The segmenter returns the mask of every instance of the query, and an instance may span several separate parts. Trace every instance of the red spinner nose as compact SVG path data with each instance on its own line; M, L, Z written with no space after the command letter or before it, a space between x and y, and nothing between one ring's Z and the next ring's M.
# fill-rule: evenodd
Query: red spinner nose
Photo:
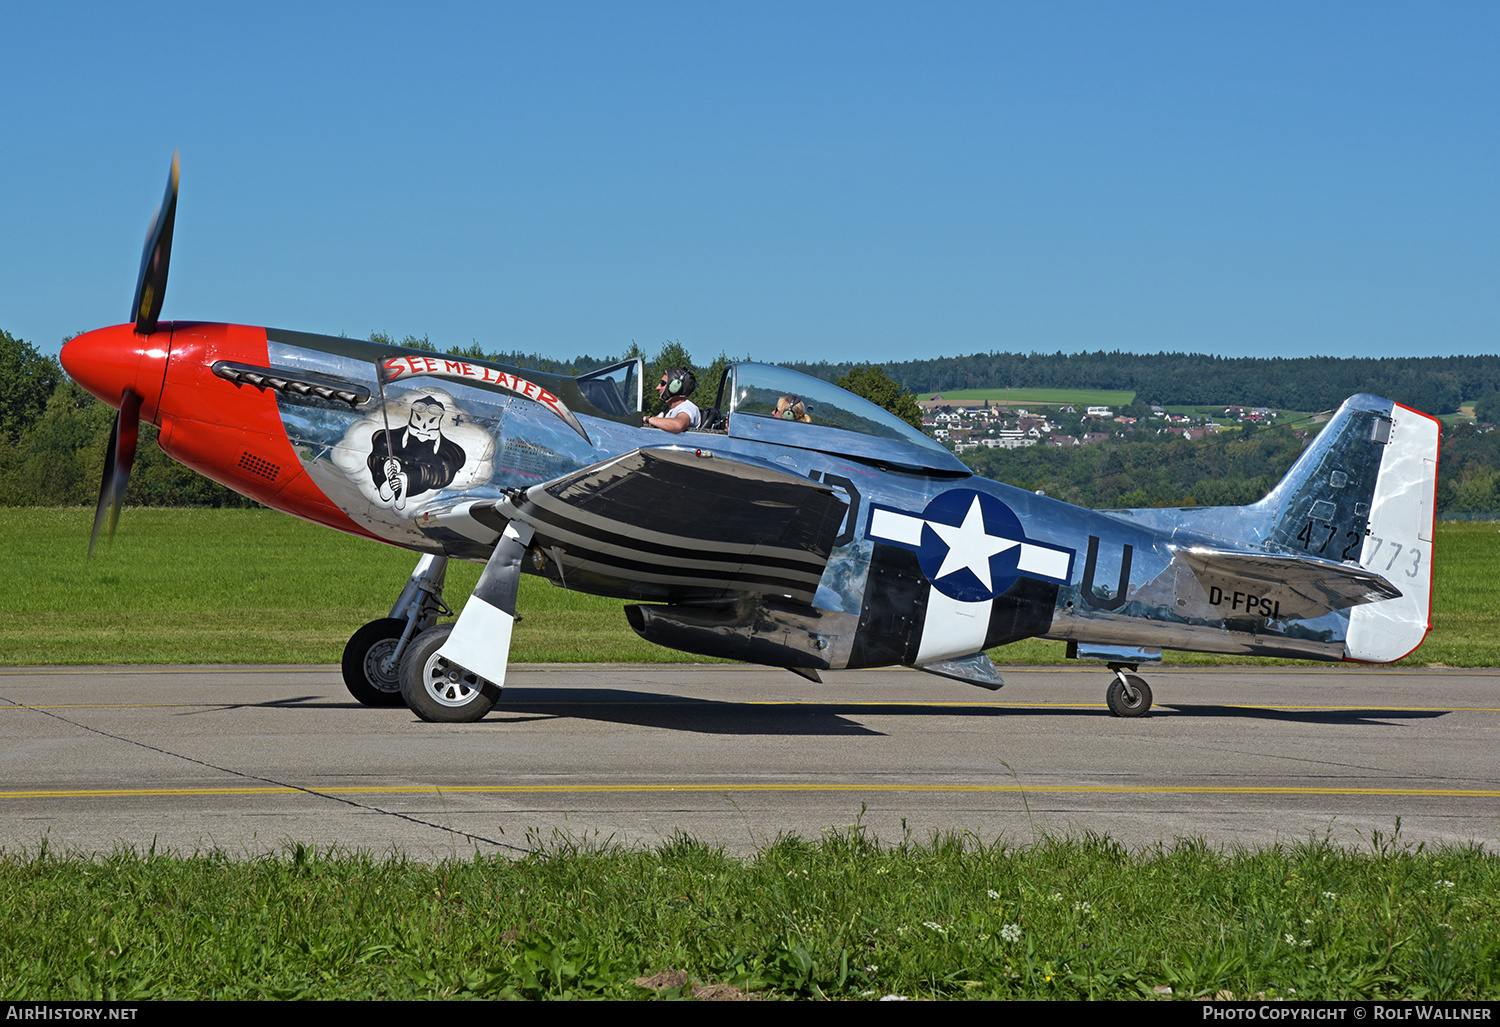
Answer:
M168 325L149 335L136 334L131 324L122 324L85 333L65 343L61 351L61 360L68 374L91 394L118 409L125 389L130 389L142 398L141 419L154 421L167 367L171 335Z

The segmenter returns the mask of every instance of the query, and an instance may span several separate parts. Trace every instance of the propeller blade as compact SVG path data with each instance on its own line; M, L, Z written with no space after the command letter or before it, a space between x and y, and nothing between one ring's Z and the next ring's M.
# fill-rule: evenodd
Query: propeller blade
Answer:
M107 537L113 538L137 449L139 430L139 414L143 399L133 391L126 388L115 423L111 428L102 476L100 494L92 531L88 554L90 560L102 527L107 519L108 525Z
M178 154L175 152L164 198L156 213L146 241L132 309L136 333L151 334L156 330L166 288L177 200L180 163Z

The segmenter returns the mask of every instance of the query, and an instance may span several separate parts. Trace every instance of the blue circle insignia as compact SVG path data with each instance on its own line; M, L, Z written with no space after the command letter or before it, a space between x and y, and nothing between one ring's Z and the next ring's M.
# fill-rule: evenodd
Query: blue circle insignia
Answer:
M961 602L983 602L1006 592L1020 576L1019 565L1025 535L1019 519L1004 502L986 493L963 488L946 491L930 501L923 512L924 524L917 556L922 571L938 592Z

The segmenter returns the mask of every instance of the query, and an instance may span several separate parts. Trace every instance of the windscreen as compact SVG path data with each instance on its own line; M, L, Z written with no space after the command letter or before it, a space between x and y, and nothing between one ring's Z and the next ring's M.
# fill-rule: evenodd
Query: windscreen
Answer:
M946 453L942 446L898 417L873 403L819 379L775 365L745 363L734 366L735 380L732 415L767 417L786 422L837 428L866 435L914 444Z

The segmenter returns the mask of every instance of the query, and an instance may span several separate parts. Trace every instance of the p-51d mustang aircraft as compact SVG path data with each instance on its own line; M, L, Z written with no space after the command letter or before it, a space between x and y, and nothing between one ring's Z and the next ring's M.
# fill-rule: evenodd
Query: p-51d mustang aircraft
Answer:
M504 684L520 574L540 574L562 587L630 600L624 615L641 637L678 650L786 668L815 681L820 670L904 665L993 688L1002 683L984 650L1033 636L1067 641L1069 654L1109 664L1108 707L1121 717L1145 714L1153 697L1136 670L1162 649L1388 663L1417 648L1429 627L1438 422L1399 404L1363 394L1346 401L1271 494L1249 507L1091 511L978 477L939 444L872 403L790 369L748 362L727 369L702 429L676 435L641 425L643 363L635 359L573 378L342 338L238 325L159 321L177 205L177 160L147 243L133 306L134 322L76 336L61 350L65 368L87 390L118 409L93 533L118 518L142 418L160 426L160 447L178 461L264 504L305 519L422 553L389 616L361 627L348 642L343 671L352 694L367 705L407 704L423 720L464 722L485 716ZM447 560L484 562L485 569L456 623L439 625Z

